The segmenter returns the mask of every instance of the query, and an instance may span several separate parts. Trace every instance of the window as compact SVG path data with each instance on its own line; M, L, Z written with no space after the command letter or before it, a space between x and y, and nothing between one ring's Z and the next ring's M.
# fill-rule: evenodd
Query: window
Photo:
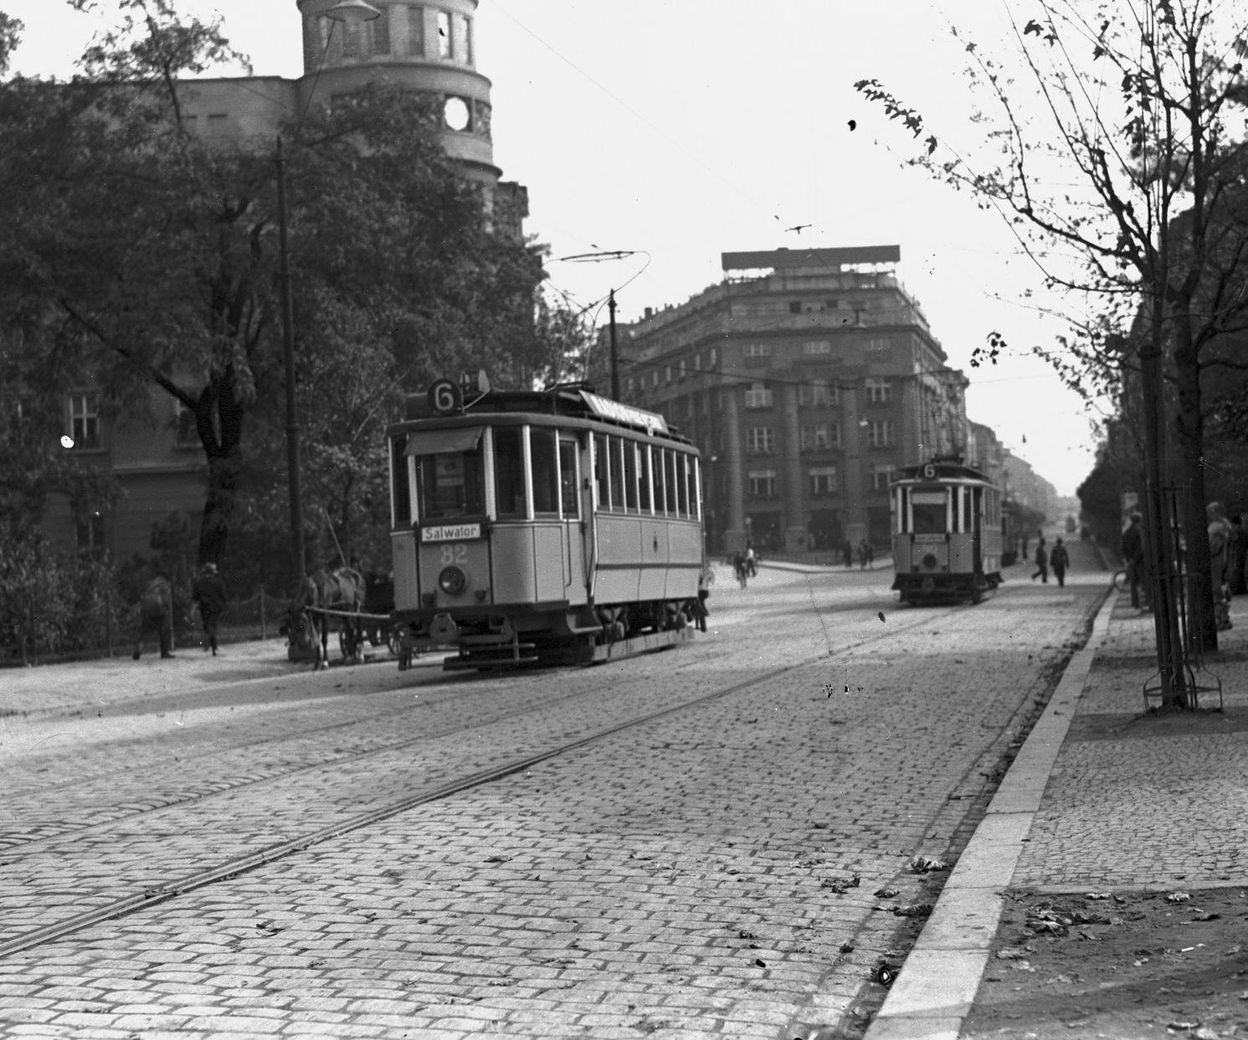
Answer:
M598 508L606 511L611 508L609 472L610 468L610 458L606 436L602 434L593 434L594 458L594 475Z
M876 491L887 490L892 480L895 468L892 464L880 464L873 467L871 476L872 480L872 490Z
M666 365L664 371L664 382L669 384L672 382L673 374L672 365Z
M425 54L424 7L415 5L407 5L407 56L423 58Z
M773 393L768 384L764 382L756 382L747 387L745 394L745 405L746 409L755 408L767 408L772 406L773 400Z
M405 451L406 438L401 435L392 439L391 446L393 521L395 528L410 525L412 518L410 491L409 464Z
M102 558L106 553L106 549L104 517L99 510L90 510L77 514L75 520L77 549L81 552L97 559Z
M560 487L560 504L562 516L567 519L577 519L580 515L580 504L577 444L575 440L561 439L558 444Z
M637 445L630 441L621 441L621 449L623 457L624 491L625 496L624 501L628 511L635 512L639 510L638 489L639 482Z
M73 447L77 449L93 449L101 447L100 430L100 421L97 395L89 393L70 394L69 403L70 433L73 440Z
M371 52L375 55L389 55L391 50L390 33L390 16L388 7L382 6L380 16L368 24L371 37Z
M808 485L811 495L824 495L834 493L837 489L837 467L825 466L823 467L811 467L808 471Z
M611 500L611 510L619 512L625 511L626 506L624 482L623 441L617 437L610 437L608 441L609 445Z
M838 426L828 423L821 423L801 427L801 450L825 450L838 446L840 442Z
M640 510L644 513L650 513L653 507L650 448L646 445L637 444L632 447L637 457L637 469L639 485L639 502Z
M652 372L652 387L657 388L659 385L659 379L660 379L658 370L657 369Z
M890 381L876 378L869 378L865 381L868 394L868 400L872 403L886 403L890 401L892 396L892 387Z
M831 353L831 342L828 340L816 340L802 343L802 353L806 356L816 356L827 355Z
M423 519L449 519L471 514L480 514L483 510L481 461L480 448L469 451L447 452L418 456L418 477Z
M798 405L809 405L819 407L833 406L839 403L839 387L827 380L817 379L799 384L798 391Z
M530 436L530 449L534 506L534 515L557 515L559 510L559 487L556 448L557 431L546 429L532 429Z
M771 345L766 343L747 343L744 350L744 364L748 367L765 367L768 363L772 353Z
M776 475L774 470L750 470L747 475L750 495L756 497L773 497L775 493L775 479Z
M802 314L802 306L800 301L790 301L788 306L790 314Z
M471 46L471 23L467 15L455 14L452 18L453 31L454 35L452 50L452 56L455 61L465 65L471 65L473 60Z
M520 428L497 428L493 430L496 513L498 519L525 519L526 513L523 454Z
M884 448L894 446L894 424L888 420L871 420L868 427L869 441L871 448Z
M746 444L748 452L752 454L773 454L775 446L775 434L772 427L754 427L747 430Z
M677 377L680 381L686 379L688 374L687 363L685 359L679 360Z
M354 59L360 57L361 28L358 26L346 21L341 27L342 39L342 54L344 59Z
M436 20L438 37L437 46L437 54L440 59L450 60L453 54L452 47L451 13L444 11L438 11Z

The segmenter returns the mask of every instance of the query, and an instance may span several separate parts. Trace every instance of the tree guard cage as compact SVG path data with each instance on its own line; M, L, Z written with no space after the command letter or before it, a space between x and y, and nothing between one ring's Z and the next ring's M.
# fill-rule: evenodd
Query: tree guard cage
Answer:
M1164 544L1154 546L1151 525L1145 524L1146 555L1149 562L1149 582L1158 650L1158 672L1144 683L1143 692L1146 711L1152 710L1154 701L1164 701L1167 680L1178 691L1186 709L1198 710L1200 693L1217 693L1219 712L1223 707L1221 679L1205 667L1202 648L1190 622L1190 609L1194 602L1195 584L1187 569L1186 535L1181 522L1192 493L1190 485L1164 485L1158 494ZM1204 530L1195 533L1196 537L1205 537Z

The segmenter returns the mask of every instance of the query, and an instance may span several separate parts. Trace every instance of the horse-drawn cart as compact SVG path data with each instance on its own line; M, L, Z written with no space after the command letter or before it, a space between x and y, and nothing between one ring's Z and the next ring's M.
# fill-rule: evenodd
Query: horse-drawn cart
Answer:
M314 661L317 670L328 665L328 633L337 628L339 648L344 662L362 662L364 645L385 646L398 657L399 646L390 611L393 605L393 585L388 578L370 576L368 582L357 570L340 568L332 572L318 571L304 579L290 602L288 624L288 659L294 661Z

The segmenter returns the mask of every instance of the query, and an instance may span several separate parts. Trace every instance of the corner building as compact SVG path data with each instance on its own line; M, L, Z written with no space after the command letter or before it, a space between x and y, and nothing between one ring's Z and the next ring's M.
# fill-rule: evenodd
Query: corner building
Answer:
M750 543L762 551L836 550L865 540L880 550L891 545L889 485L897 468L949 453L965 454L970 438L965 406L966 376L950 367L916 300L898 283L893 266L900 258L899 246L722 253L723 281L680 305L664 308L616 331L622 397L659 413L693 439L703 453L705 522L708 552L735 551Z

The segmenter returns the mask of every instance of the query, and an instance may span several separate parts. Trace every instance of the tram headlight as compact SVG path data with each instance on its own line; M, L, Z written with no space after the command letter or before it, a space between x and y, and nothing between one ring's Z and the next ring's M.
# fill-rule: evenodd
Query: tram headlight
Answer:
M925 569L933 570L938 566L938 561L935 555L931 553L926 553L922 560L922 564Z
M463 592L466 587L467 581L464 572L458 567L453 565L443 568L438 577L439 588L447 595L458 595Z

